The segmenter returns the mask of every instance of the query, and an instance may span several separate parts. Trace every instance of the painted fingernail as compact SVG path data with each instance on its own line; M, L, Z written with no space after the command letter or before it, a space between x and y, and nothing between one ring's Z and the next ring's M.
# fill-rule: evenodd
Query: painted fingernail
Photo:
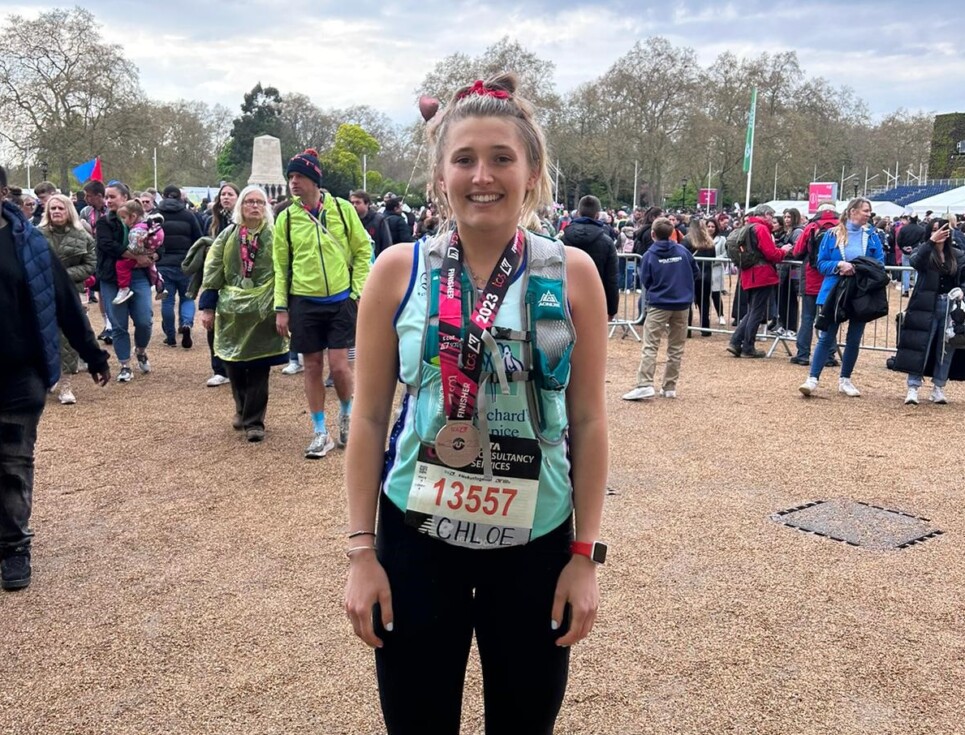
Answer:
M559 622L555 620L551 620L551 629L555 631L556 630L558 630L560 626Z
M386 631L388 632L392 632L393 630L393 624L394 623L390 622L384 626Z

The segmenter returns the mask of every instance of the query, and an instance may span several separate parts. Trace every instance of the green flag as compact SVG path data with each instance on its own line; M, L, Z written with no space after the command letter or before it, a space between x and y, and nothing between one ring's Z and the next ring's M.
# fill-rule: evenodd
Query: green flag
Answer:
M745 144L745 148L743 166L743 171L747 174L750 170L753 153L756 110L757 89L753 86L751 101Z

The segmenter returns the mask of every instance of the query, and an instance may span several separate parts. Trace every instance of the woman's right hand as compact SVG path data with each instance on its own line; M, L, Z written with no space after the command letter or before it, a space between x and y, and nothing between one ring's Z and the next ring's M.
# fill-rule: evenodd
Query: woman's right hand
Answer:
M936 230L931 234L930 241L936 244L942 244L950 237L951 232L947 225L937 230Z
M384 642L375 634L373 623L373 609L376 602L380 605L382 627L391 633L393 624L393 615L390 589L388 579L384 569L377 559L373 550L368 549L352 553L345 595L345 611L352 624L356 635L372 648L381 648Z

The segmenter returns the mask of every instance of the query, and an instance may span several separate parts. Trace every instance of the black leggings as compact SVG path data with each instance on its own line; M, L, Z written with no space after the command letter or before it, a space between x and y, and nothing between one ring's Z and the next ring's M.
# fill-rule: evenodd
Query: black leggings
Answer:
M497 550L476 550L453 546L404 525L404 514L383 496L380 503L377 553L390 581L394 617L392 633L385 632L377 605L375 611L375 631L385 644L375 652L382 709L389 735L459 735L464 678L474 630L482 665L486 734L491 735L551 735L563 699L568 675L569 649L554 644L568 627L568 618L556 632L551 629L551 610L557 579L570 558L571 521L526 545Z

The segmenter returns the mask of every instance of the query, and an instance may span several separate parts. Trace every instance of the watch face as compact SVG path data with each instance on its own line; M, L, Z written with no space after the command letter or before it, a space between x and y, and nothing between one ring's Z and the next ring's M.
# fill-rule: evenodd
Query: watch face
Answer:
M607 556L607 547L605 543L597 542L593 544L591 559L598 564L604 564Z

